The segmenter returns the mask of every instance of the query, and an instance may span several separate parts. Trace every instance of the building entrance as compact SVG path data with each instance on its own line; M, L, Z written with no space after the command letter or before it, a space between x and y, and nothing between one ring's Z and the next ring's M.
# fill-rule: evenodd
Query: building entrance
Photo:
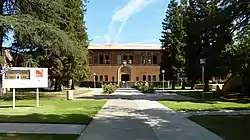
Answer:
M121 81L130 81L130 74L121 74Z

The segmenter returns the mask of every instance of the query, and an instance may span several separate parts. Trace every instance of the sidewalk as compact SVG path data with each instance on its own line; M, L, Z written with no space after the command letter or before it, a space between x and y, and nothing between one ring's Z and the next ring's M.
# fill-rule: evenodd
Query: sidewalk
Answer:
M156 101L144 100L121 100L109 100L99 112L90 124L77 140L89 140L87 139L96 140L167 140L165 139L174 140L222 140L221 138L209 131L195 123L189 120L183 116L178 113L170 113L174 111L167 108ZM137 92L133 93L124 91L118 91L114 94L121 94L125 95L130 94L130 95L141 94Z
M31 123L0 123L0 133L13 133L32 134L79 134L85 129L86 125L65 124L49 124Z

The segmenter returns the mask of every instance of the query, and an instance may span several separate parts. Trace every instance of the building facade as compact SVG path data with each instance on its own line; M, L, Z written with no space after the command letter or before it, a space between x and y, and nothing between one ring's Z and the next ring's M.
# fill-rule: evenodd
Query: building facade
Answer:
M110 82L120 84L120 83L129 82L143 81L156 82L160 81L159 74L160 76L160 63L162 58L162 52L161 45L135 45L131 44L121 45L117 44L113 45L107 45L100 44L96 45L90 45L89 48L90 53L89 58L89 65L90 71L93 76L90 76L89 81L94 81L99 83L102 82Z

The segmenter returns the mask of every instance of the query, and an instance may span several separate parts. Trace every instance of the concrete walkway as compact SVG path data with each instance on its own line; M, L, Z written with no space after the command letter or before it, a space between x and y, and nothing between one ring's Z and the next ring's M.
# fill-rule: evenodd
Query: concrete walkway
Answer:
M81 125L63 124L42 124L28 123L30 124L24 123L0 123L0 133L12 133L31 134L81 134L81 132L85 129L86 125Z
M172 111L156 101L146 100L141 99L139 100L126 100L119 99L115 100L109 100L99 112L90 124L77 140L81 140L141 140L167 140L165 139L174 140L222 140L221 138L209 131L195 123L189 120L183 116L176 113L170 113ZM131 90L127 91L122 90L118 90L115 94L120 95L137 95L142 94Z

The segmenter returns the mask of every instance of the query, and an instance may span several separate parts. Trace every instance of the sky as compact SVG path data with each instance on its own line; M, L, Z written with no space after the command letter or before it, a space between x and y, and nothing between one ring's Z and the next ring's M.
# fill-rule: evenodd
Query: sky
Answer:
M108 0L108 2L103 0L91 0L87 5L87 12L85 16L86 25L88 29L88 34L92 44L160 44L159 40L161 35L162 28L161 23L165 17L165 13L169 0Z
M91 40L90 44L160 44L159 40L161 35L162 27L161 22L163 21L169 0L108 0L108 2L104 0L89 0L87 7L87 12L85 16L86 25L88 29L89 40ZM11 45L13 41L13 33L9 33L9 40L6 40L3 45L6 47Z

